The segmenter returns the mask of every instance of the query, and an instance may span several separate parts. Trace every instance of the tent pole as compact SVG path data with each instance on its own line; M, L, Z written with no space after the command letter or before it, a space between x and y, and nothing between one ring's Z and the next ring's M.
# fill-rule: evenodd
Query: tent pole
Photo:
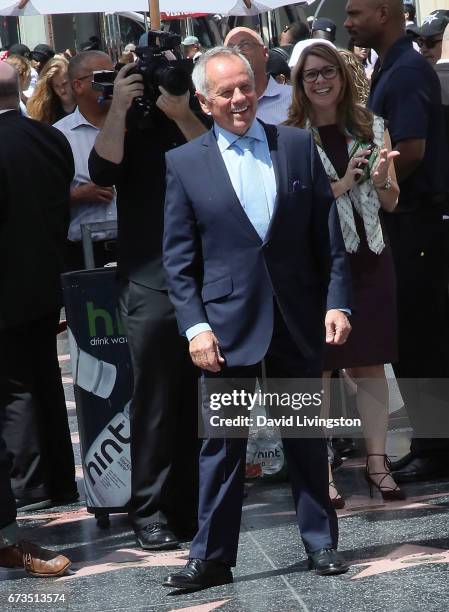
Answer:
M321 1L316 10L314 15L314 19L318 19L317 18L323 6L326 1L327 0L321 0Z
M149 0L150 19L151 29L154 30L159 30L161 26L160 14L159 5L159 0Z

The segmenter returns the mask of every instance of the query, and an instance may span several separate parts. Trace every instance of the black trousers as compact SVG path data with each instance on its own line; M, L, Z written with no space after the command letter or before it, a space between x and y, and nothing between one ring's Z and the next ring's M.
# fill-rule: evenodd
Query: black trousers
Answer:
M177 530L189 527L196 520L198 493L198 464L199 442L197 429L198 389L198 375L190 359L187 341L179 335L173 308L165 291L157 291L131 281L127 281L122 284L120 299L120 308L130 350L134 377L134 389L131 407L131 446L132 482L131 519L136 530L154 522L167 523Z
M204 440L200 457L200 494L198 518L198 530L190 549L190 558L218 561L233 566L236 562L242 509L247 438L247 429L237 437L209 438ZM298 525L306 551L314 552L322 548L336 548L338 543L338 526L336 514L329 497L328 486L328 464L326 443L322 431L316 431L317 438L297 438L283 437L283 448L288 464L293 499ZM270 394L297 391L294 381L284 379L321 379L322 363L318 359L315 363L304 358L292 339L276 306L273 335L265 360L266 371ZM205 372L202 380L203 398L203 409L206 431L211 431L207 426L211 393L241 391L254 392L255 377L260 376L260 365L242 367L224 368L217 374Z
M7 454L7 450L2 436L0 434L0 501L0 529L1 529L13 523L16 517L16 506L14 496L12 492L10 481L10 460Z
M55 312L43 318L18 327L0 331L0 403L1 431L12 459L11 482L15 497L35 500L44 497L56 497L76 491L74 459L60 370L57 355L56 333L59 320L59 312Z
M439 414L437 409L432 411L429 405L425 405L413 385L402 383L400 379L443 379L449 377L449 300L448 295L449 273L449 220L442 220L442 213L425 213L417 211L413 213L385 215L386 225L390 240L396 269L398 297L399 360L393 365L410 422L416 434L412 441L411 451L415 456L444 455L445 460L449 452L449 438L420 437L420 433L426 430L430 422L443 424L447 419L447 405L444 413Z

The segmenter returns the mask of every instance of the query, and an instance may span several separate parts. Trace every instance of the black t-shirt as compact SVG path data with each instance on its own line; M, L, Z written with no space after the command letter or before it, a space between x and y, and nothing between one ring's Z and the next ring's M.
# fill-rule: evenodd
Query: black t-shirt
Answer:
M431 202L431 196L448 192L448 175L447 154L444 142L444 134L440 83L431 65L418 53L413 48L411 38L405 37L400 39L390 48L380 69L373 77L371 92L367 106L376 114L387 120L393 146L402 141L410 139L424 139L426 143L425 157L413 174L400 184L401 193L399 201L398 211L413 210Z
M166 288L165 277L162 262L162 248L165 190L165 153L169 150L186 143L185 138L175 123L163 113L157 109L151 126L144 129L129 128L125 136L124 157L122 163L118 165L102 159L93 148L89 158L89 170L93 182L103 186L115 185L117 192L118 237L118 262L120 275L152 288L160 290ZM199 115L208 128L208 116ZM192 171L196 172L195 160L192 160Z

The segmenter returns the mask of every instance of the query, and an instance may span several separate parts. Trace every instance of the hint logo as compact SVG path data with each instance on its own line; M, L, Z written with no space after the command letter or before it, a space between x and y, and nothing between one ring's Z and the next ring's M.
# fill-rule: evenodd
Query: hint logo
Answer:
M108 425L107 430L111 436L104 439L101 444L99 451L94 453L93 458L86 466L86 470L92 485L95 485L96 481L93 476L92 471L96 473L98 477L101 477L103 473L109 466L113 462L113 458L110 453L109 449L113 449L118 456L124 451L124 445L130 444L130 437L123 436L121 433L125 426L125 421L122 419L116 427L111 424Z
M121 318L117 308L113 316L105 308L96 308L93 302L87 302L86 306L87 310L88 326L90 337L105 336L122 336L125 332Z
M261 460L266 459L281 458L281 454L279 449L275 448L274 450L264 450L266 451L259 450L257 454L257 458L258 460L263 459Z

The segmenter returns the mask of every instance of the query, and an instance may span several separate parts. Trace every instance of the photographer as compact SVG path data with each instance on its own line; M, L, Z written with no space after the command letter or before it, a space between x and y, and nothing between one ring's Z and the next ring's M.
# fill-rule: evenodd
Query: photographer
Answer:
M187 342L179 335L172 306L168 297L162 262L163 213L165 193L165 152L207 131L202 122L190 108L190 93L175 97L162 89L155 108L151 113L151 124L144 127L133 126L133 99L144 95L143 77L139 74L132 73L136 63L123 66L115 79L113 98L108 116L90 155L89 166L92 181L103 186L115 185L117 192L118 226L118 259L120 282L120 308L128 339L134 374L134 391L131 410L132 498L130 516L140 547L151 550L163 550L177 547L180 537L193 535L196 528L198 453L199 444L197 432L197 376L189 358Z

